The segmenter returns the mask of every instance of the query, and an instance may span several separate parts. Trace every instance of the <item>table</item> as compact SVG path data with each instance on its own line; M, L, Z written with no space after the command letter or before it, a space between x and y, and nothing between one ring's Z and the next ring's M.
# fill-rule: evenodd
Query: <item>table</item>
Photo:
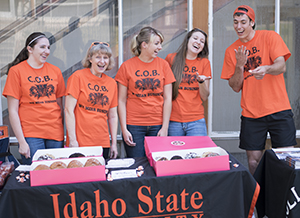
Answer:
M24 218L33 217L54 218L101 217L127 217L136 218L141 217L156 218L160 217L169 218L189 217L194 218L214 218L251 217L252 215L259 191L259 186L247 169L238 162L235 158L230 155L231 165L230 170L226 171L181 175L176 176L156 177L153 169L146 158L135 158L136 162L132 168L136 168L141 165L144 167L145 172L142 177L136 178L84 183L30 187L28 180L24 183L17 183L15 178L18 172L13 172L3 190L0 200L0 216L7 218Z
M279 160L273 150L266 150L255 172L254 176L261 188L258 200L256 206L259 218L266 216L270 218L279 217L300 218L300 170L298 169L296 170L291 167L283 160Z

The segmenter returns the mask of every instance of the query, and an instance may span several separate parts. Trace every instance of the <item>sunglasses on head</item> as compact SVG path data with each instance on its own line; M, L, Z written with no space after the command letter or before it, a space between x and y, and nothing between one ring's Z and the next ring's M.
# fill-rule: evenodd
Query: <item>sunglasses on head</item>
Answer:
M108 47L110 46L108 43L104 42L93 42L90 47L90 48L97 45L102 44Z

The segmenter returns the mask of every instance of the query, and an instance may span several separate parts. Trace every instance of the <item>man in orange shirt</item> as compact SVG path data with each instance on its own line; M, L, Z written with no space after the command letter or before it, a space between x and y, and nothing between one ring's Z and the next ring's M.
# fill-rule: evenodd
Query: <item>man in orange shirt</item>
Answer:
M234 27L239 39L226 49L221 78L228 80L230 87L236 92L242 91L241 100L242 113L241 120L240 143L240 148L246 150L248 159L249 170L253 175L262 156L268 131L271 137L272 147L287 147L297 145L295 135L296 131L290 104L286 90L283 74L286 69L286 60L292 55L280 36L275 31L259 30L255 31L255 14L253 9L246 5L241 5L233 13Z

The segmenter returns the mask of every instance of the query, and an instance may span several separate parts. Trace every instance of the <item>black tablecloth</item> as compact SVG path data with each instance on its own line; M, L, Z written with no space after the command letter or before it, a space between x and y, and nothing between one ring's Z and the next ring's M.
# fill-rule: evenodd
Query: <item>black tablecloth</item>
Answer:
M291 167L283 160L279 160L276 155L272 150L266 150L258 167L254 175L261 188L258 200L256 206L259 218L263 218L266 214L269 218L275 218L279 217L300 218L300 170L296 170Z
M14 172L4 188L0 201L0 216L7 218L20 218L37 217L41 218L82 217L166 217L170 218L173 217L234 218L251 217L259 192L259 187L255 180L248 171L234 158L230 155L231 165L230 170L226 171L161 177L156 177L146 158L137 158L133 168L143 165L145 172L142 177L129 179L84 183L31 187L29 181L22 183L18 183L15 178L18 172Z

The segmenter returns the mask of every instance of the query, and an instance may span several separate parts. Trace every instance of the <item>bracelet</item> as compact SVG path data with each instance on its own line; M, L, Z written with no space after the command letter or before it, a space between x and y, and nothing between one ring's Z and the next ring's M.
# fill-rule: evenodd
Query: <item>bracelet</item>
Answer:
M204 82L204 80L202 81L197 80L199 84L205 83Z

